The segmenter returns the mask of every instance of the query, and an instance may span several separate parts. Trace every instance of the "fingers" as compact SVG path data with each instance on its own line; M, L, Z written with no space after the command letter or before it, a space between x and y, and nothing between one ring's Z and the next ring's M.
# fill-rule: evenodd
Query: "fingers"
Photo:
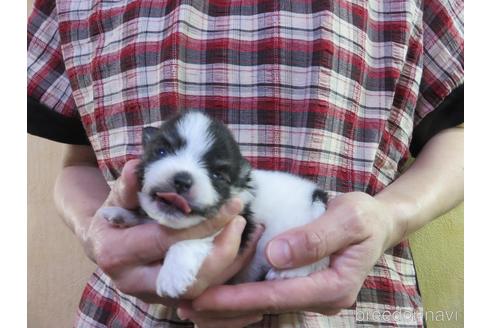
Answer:
M101 263L102 270L109 274L115 282L117 288L126 293L136 296L145 297L146 301L150 301L150 297L154 296L156 302L163 303L162 299L155 297L156 280L162 265L161 261L156 261L151 264L136 265L132 265L131 253L130 255L117 248L104 251L107 259L109 254L110 260L105 260ZM246 223L245 219L238 216L224 228L222 232L217 236L214 242L215 245L212 253L206 260L197 277L197 281L193 287L182 297L194 297L202 293L210 284L215 278L225 272L234 260L238 252L241 240L241 236ZM147 229L154 224L147 224L124 230L123 234L127 236L136 236L140 237L148 231L152 231L163 228L157 225L151 230ZM138 250L143 246L133 242L136 257L142 262L146 262L149 258L142 258L142 256L148 256L148 252L143 255ZM140 230L141 233L127 234L131 229ZM164 253L162 252L155 256L163 257ZM123 238L122 243L128 243L127 239Z
M176 299L161 297L156 294L156 280L162 265L159 261L155 263L143 266L128 267L112 277L112 280L118 290L126 294L134 296L149 304L162 304L168 306L176 306L178 302Z
M162 265L159 261L155 263L143 266L128 267L115 274L111 277L117 288L124 293L128 294L137 295L135 294L146 295L151 294L156 296L156 280Z
M284 269L303 266L320 260L342 249L359 240L361 234L350 226L352 221L344 218L344 214L339 211L334 211L326 213L316 220L310 223L300 227L292 229L276 237L268 243L265 251L267 259L271 265L279 269Z
M306 277L274 281L266 281L242 284L233 286L227 286L223 285L209 288L203 294L193 301L192 306L197 311L206 311L221 312L225 311L242 312L254 312L275 313L281 311L285 311L294 310L302 308L315 308L321 306L337 307L339 302L339 296L344 294L343 283L334 271L330 270L326 270L322 272L318 272Z
M176 230L165 227L157 223L150 223L122 229L113 226L102 218L96 217L98 228L105 235L104 240L95 252L103 255L109 269L118 269L122 266L151 263L158 260L162 260L167 249L173 244L179 241L183 240L204 238L211 235L220 229L234 218L242 208L241 201L234 199L222 207L218 215L214 219L209 219L198 225L186 229Z
M238 317L227 319L229 318L205 318L198 316L189 319L192 321L200 328L242 328L254 323L258 322L262 320L263 316L262 314L249 314Z
M173 243L177 241L191 239L195 239L211 235L222 228L234 218L239 215L242 210L243 205L239 198L233 198L226 202L220 209L216 216L212 218L207 219L203 222L195 226L186 229L176 230L172 230L171 238Z
M112 206L116 206L124 208L129 210L138 208L139 204L138 198L137 194L140 188L136 172L140 161L139 159L134 159L125 163L120 176L113 187L111 192L105 205Z
M215 238L213 252L206 260L197 277L197 281L193 287L182 298L194 297L202 293L216 277L223 273L234 260L238 252L241 240L241 236L246 223L244 218L238 216L224 228L222 232ZM155 295L156 281L162 265L161 261L157 261L149 265L143 265L133 266L123 260L119 263L115 260L119 257L124 257L129 255L122 252L120 254L117 250L112 252L113 262L108 266L103 263L102 267L105 272L109 273L119 289L126 293L135 295L145 296L148 301L150 296ZM147 258L142 258L142 254L138 252L138 250L141 245L135 244L136 251L135 255L141 261L146 262ZM154 224L149 224L136 227L134 228L145 228ZM161 298L155 297L155 301L162 303ZM162 251L158 256L162 258L164 254ZM146 229L140 229L142 232ZM124 231L132 230L131 228ZM162 228L158 226L154 228Z
M197 280L190 290L189 289L184 297L187 298L193 298L199 295L209 286L216 276L223 272L234 260L239 250L242 233L246 224L246 220L243 217L237 216L234 220L227 225L220 234L215 237L212 253L206 258L197 276Z
M179 318L183 320L187 319L193 321L198 327L203 328L218 328L222 327L226 328L243 327L253 323L261 321L264 316L260 313L247 313L240 315L229 316L229 313L220 313L213 315L199 313L193 310L189 304L181 303L179 308L177 312Z
M250 261L254 254L256 249L256 245L263 232L263 227L258 227L252 235L247 247L240 252L239 251L242 233L237 235L224 231L215 238L214 245L214 251L205 261L198 275L198 279L199 285L195 286L193 291L189 294L190 298L195 298L203 292L208 287L224 283L231 279L235 275Z
M256 246L258 242L264 231L264 226L258 225L255 230L249 237L250 238L245 248L241 250L234 260L235 261L220 273L211 281L210 286L222 284L228 281L238 273L246 264L250 262L256 251Z
M338 314L341 310L342 309L333 309L325 307L318 307L316 308L312 308L306 309L303 311L310 312L319 313L328 316L333 316Z
M195 310L198 306L196 301L190 304L189 302L179 304L178 315L181 319L188 319L196 323L201 327L200 323L212 327L214 323L219 324L227 323L232 324L236 319L240 324L242 320L252 320L248 324L260 321L263 317L262 313L279 313L302 309L304 311L319 313L329 316L334 315L340 312L341 307L332 307L328 304L325 304L302 308L302 304L295 301L289 305L279 302L264 304L258 304L246 310L246 307L234 307L234 309L215 308L210 310L203 308L199 311ZM311 296L300 293L299 295L303 300ZM266 295L257 295L259 301ZM316 304L311 301L304 304ZM282 299L283 296L279 296L278 299Z

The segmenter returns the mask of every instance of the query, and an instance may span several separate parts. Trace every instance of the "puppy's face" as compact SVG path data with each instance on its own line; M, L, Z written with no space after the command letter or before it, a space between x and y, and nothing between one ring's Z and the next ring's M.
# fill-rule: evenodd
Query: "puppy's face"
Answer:
M140 169L140 176L143 188L139 194L140 205L148 215L162 224L174 228L185 228L196 224L215 215L220 207L226 200L242 191L246 187L251 169L249 163L241 156L238 146L228 129L220 123L199 112L186 112L166 122L159 128L145 128L143 134L144 153Z

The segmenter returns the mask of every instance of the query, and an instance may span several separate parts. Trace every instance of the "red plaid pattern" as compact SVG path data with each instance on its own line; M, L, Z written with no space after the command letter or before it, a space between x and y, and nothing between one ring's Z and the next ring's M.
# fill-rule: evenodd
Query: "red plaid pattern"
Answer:
M64 116L80 117L96 155L100 168L109 183L117 179L124 162L141 154L141 130L144 125L156 126L175 112L186 108L203 110L228 124L240 144L242 152L256 167L287 171L313 179L333 197L342 192L359 191L375 194L395 179L408 156L413 127L463 82L463 2L458 0L346 0L334 1L312 0L171 0L103 1L38 0L28 23L28 94ZM343 327L384 325L423 326L422 307L408 243L404 242L382 256L364 283L354 307L331 317L308 313L267 316L257 327L275 327L285 324L309 327ZM76 323L78 327L192 326L179 320L171 309L143 303L116 290L108 277L99 270L94 273L83 294ZM383 311L406 314L382 317Z

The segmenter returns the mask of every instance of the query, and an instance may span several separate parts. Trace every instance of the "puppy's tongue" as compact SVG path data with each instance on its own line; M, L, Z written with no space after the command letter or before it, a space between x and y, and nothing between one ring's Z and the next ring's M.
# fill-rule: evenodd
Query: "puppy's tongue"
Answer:
M183 213L188 214L192 211L188 203L185 198L176 193L166 192L157 192L156 194L160 199L164 200L169 203L170 203L183 212Z

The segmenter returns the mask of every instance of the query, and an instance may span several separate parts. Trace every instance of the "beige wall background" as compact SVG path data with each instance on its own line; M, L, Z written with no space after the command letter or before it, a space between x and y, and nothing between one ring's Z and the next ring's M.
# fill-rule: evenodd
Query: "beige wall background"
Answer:
M54 207L52 194L55 178L61 167L62 145L35 137L29 136L28 141L28 246L27 305L28 321L28 327L39 328L71 327L81 294L84 286L95 266L85 256L77 240L58 215Z
M85 256L77 240L58 216L54 207L52 196L53 187L56 176L60 169L63 145L30 136L28 136L28 232L28 278L27 282L28 296L28 327L39 328L68 327L72 326L73 320L83 288L95 266ZM430 311L427 316L429 328L439 327L452 328L463 327L463 279L464 275L463 264L463 204L419 231L410 238L416 265L420 287L424 301L425 310ZM443 319L439 310L448 315L452 320ZM29 14L33 0L27 0Z
M412 235L410 239L411 248L414 258L420 290L422 295L429 328L457 328L464 327L464 206L463 203L453 210L429 224Z

